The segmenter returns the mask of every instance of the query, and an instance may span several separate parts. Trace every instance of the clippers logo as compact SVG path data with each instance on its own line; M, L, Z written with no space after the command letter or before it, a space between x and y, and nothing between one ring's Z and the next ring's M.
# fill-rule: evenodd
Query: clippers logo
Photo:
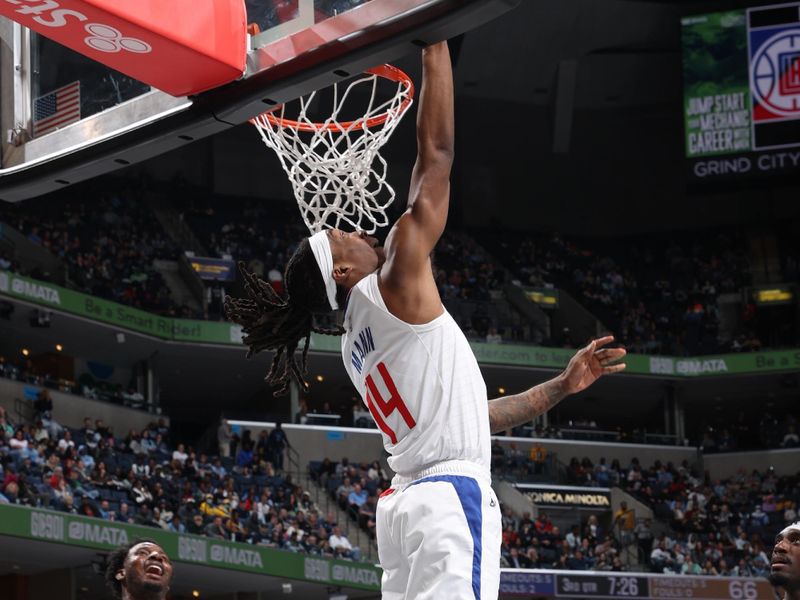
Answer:
M754 121L761 121L787 117L800 117L800 29L783 30L768 39L756 49L751 62L751 85L758 107L754 112Z
M117 29L108 25L97 23L88 23L84 28L90 35L84 38L85 44L94 50L106 53L115 53L126 51L139 54L152 52L152 48L149 44L139 39L125 36ZM7 3L20 6L15 12L22 15L33 15L32 20L39 24L47 27L58 28L70 25L70 18L78 22L86 22L89 18L78 11L61 8L60 4L54 0L5 0Z

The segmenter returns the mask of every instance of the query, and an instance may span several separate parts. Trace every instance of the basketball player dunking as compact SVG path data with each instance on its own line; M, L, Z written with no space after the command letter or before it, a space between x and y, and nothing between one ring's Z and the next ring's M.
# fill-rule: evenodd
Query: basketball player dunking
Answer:
M787 527L776 536L772 557L769 579L773 586L783 589L784 593L782 600L800 600L800 520Z
M251 354L267 348L277 352L266 380L286 388L292 375L302 385L307 353L299 364L293 356L300 342L314 332L313 314L344 307L344 329L333 333L343 334L342 350L345 367L382 434L390 466L396 472L391 488L380 497L376 515L379 558L383 569L382 594L384 599L429 600L498 598L501 524L498 502L490 486L490 431L502 431L534 419L568 395L584 389L602 375L622 370L623 348L601 348L613 340L609 337L594 341L575 355L564 372L556 378L518 395L487 401L486 387L471 348L453 318L444 310L433 276L430 255L444 230L448 211L454 131L452 67L446 42L423 50L423 81L417 121L418 154L412 177L407 209L389 232L384 251L371 236L334 230L318 233L303 241L286 266L287 301L276 297L267 283L244 271L248 299L227 299L227 316L242 325Z

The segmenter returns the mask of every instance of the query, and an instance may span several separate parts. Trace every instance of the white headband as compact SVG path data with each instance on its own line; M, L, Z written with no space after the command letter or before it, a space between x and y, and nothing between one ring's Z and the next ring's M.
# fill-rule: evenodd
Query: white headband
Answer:
M336 284L333 275L333 259L328 236L326 231L321 231L308 238L310 246L323 278L325 285L329 304L332 310L338 309L338 304L336 298Z
M782 535L786 535L789 531L790 530L800 530L800 521L796 521L798 522L793 523L788 526L781 532L779 533Z

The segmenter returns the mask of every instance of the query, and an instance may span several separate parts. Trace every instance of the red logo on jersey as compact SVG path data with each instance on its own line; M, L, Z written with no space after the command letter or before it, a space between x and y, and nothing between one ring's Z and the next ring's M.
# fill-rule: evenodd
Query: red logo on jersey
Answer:
M397 437L394 431L386 424L384 417L388 418L395 410L399 412L409 429L413 429L416 424L390 375L384 363L377 363L377 369L390 395L388 402L384 400L376 386L371 374L366 377L367 392L366 397L368 407L377 425L390 439L393 445L397 443Z

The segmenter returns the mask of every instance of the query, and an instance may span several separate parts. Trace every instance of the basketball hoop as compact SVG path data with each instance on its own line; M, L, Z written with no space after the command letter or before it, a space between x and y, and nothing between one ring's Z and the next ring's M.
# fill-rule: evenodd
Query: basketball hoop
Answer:
M317 96L318 91L299 99L299 109L295 119L288 118L285 104L250 120L256 126L266 146L275 151L290 181L304 222L312 234L326 228L338 228L344 224L369 233L388 224L386 210L394 200L395 192L386 180L387 164L378 151L386 143L412 102L414 93L413 81L404 72L390 65L383 65L368 70L350 83L334 84L332 91L332 112L322 123L311 120L307 113ZM357 87L372 87L364 117L339 121L346 103ZM393 96L384 102L376 101L381 81L397 84Z

